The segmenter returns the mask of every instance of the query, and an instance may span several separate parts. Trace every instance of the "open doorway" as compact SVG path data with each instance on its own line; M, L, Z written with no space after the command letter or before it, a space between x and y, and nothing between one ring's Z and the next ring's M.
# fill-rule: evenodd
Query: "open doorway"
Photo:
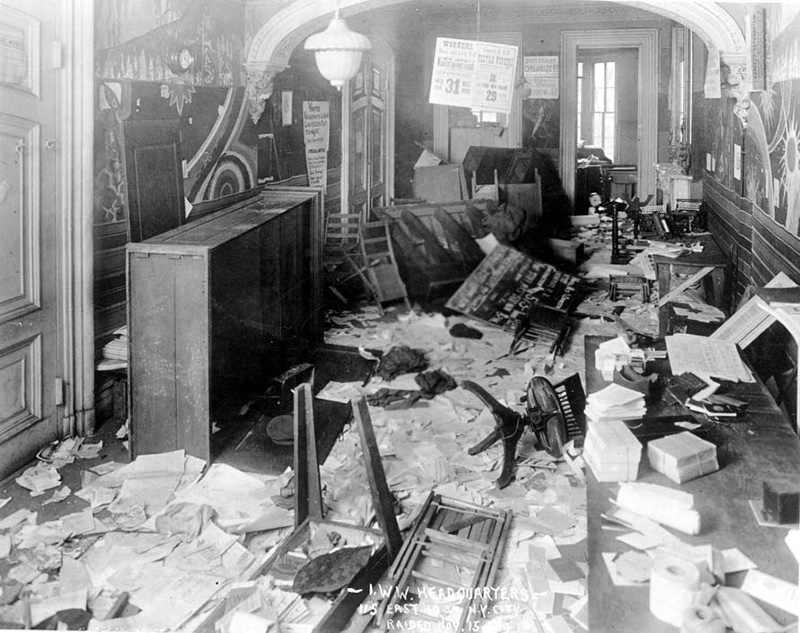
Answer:
M578 146L585 149L578 156L594 150L614 164L636 164L637 159L638 123L638 51L634 49L619 49L583 52L579 53L577 78L578 82L577 125Z
M574 213L579 214L585 213L589 206L589 196L595 192L608 199L621 196L629 200L637 194L638 174L638 50L634 48L619 49L580 50L577 63L577 115L575 121L577 138Z
M608 163L636 165L636 192L643 197L655 191L655 177L652 166L657 162L658 29L627 29L594 31L562 31L562 60L560 114L561 121L577 123L561 125L560 134L560 169L565 192L572 201L575 209L579 207L576 188L576 174L579 156L579 128L586 132L591 126L593 140L598 133L606 144L613 138L612 160ZM579 97L579 82L575 80L579 71L579 63L583 64L583 72L603 71L603 107L594 107L595 90ZM581 117L591 117L592 122L578 123L578 103L583 103ZM609 72L613 73L613 97L609 102ZM594 122L601 119L610 123L606 126L599 126ZM635 117L631 114L630 108L635 108ZM631 94L636 96L635 102L630 98Z

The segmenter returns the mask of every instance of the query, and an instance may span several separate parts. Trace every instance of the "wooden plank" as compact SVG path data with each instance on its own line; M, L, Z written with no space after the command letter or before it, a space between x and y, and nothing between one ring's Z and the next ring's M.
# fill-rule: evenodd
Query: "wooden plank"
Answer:
M175 352L174 322L175 318L173 259L166 259L159 255L134 253L129 253L129 310L130 372L129 376L131 416L131 450L133 456L168 451L178 448L177 442Z
M211 352L213 334L210 326L211 312L208 299L210 288L207 258L183 257L173 260L174 280L174 322L181 325L174 329L174 378L176 387L175 404L176 441L171 450L184 448L188 454L211 462L211 403L205 395L211 391L213 356Z
M449 250L454 253L461 259L466 271L472 271L483 259L485 255L474 239L463 225L455 220L444 208L438 206L434 208L434 217L439 223L441 227L449 246Z
M352 407L365 459L365 464L374 510L385 537L385 542L390 561L393 561L399 552L403 542L399 529L393 507L392 496L387 483L366 400L363 396L351 402Z
M294 476L295 528L297 529L307 518L319 520L323 519L323 511L313 412L313 404L310 384L305 383L294 389Z
M672 300L679 294L699 281L716 268L712 266L703 267L690 277L685 280L676 287L670 290L666 295L659 297L658 307L662 307ZM665 264L660 265L665 266Z
M422 167L414 169L413 188L414 197L431 202L442 202L460 200L468 197L464 172L462 165L458 164L448 164Z

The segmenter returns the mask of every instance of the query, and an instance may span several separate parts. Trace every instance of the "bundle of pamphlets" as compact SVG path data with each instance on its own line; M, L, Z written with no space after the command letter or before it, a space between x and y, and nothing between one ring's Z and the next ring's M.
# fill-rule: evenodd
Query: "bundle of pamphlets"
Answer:
M644 393L613 383L603 389L589 396L585 409L585 414L590 420L598 422L613 420L627 420L640 418L644 416L646 409Z

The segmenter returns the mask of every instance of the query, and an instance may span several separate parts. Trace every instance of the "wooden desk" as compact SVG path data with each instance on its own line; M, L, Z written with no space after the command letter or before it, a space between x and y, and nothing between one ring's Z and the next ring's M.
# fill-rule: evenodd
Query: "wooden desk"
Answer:
M675 258L659 255L653 255L653 262L655 267L660 299L669 293L672 286L672 276L677 274L686 275L695 274L705 267L710 267L714 269L701 280L704 289L707 302L727 312L728 307L725 293L726 281L727 257L711 237L704 241L704 250ZM666 335L667 313L662 309L659 315L660 335Z
M694 537L674 532L683 541L692 545L711 544L720 549L737 548L757 564L759 570L794 583L798 583L798 565L784 541L787 528L759 527L747 500L761 500L763 480L780 473L800 474L800 441L762 383L739 383L732 395L750 403L747 417L739 422L714 426L707 438L718 446L719 471L679 485L650 468L644 450L638 480L681 490L693 494L702 519L702 532ZM623 552L631 549L616 539L620 532L602 529L601 515L610 509L610 499L616 496L618 484L597 482L589 468L587 476L588 550L590 569L588 583L589 607L589 630L593 633L662 633L675 633L675 628L656 619L649 611L649 585L638 587L615 587L600 553ZM587 394L594 393L608 384L594 367L594 351L605 337L585 336ZM781 625L793 622L796 618L766 604L761 604ZM668 413L663 402L648 403L648 416ZM742 582L744 573L727 575L726 585L738 586Z

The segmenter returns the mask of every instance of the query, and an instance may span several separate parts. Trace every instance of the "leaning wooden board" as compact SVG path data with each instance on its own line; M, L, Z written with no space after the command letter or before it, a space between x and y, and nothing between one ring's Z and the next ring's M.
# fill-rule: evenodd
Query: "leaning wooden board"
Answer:
M536 308L537 319L533 319L525 337L537 341L539 332L546 338L558 339L568 325L568 315L578 300L581 280L550 265L539 261L509 246L499 244L485 258L447 302L448 308L484 322L514 332L521 320L526 318L532 306Z

